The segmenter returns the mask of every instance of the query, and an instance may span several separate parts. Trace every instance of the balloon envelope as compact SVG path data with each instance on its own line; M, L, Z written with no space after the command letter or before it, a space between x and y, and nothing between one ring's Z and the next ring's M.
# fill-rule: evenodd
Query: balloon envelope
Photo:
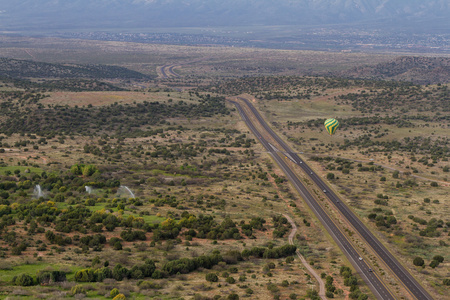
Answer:
M326 129L330 135L333 135L336 131L339 126L339 122L335 119L333 118L329 118L331 119L327 119L324 123Z

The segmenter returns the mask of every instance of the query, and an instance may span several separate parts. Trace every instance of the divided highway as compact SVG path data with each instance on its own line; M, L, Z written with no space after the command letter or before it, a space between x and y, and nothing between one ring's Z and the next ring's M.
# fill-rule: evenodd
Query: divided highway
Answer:
M173 68L179 65L163 65L160 70L161 72L162 78L177 77L181 77L176 73L174 72ZM167 69L167 73L166 71Z
M433 299L426 291L383 245L336 195L314 172L306 163L302 161L298 155L289 148L279 136L274 133L251 103L246 98L238 98L246 104L266 132L283 148L281 152L294 163L301 167L304 171L324 193L353 227L356 229L366 242L389 267L415 299L424 300L428 300ZM317 202L301 182L297 176L277 153L279 150L263 138L246 114L239 102L231 101L237 108L241 116L251 130L275 160L307 203L360 274L374 293L380 299L396 299L393 295L380 279L375 272L371 272L369 266L349 241L346 236L332 220Z

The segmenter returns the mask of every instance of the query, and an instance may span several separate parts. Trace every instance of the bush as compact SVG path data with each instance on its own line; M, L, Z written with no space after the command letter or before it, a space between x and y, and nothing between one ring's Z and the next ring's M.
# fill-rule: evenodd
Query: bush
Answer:
M163 286L159 283L151 281L142 281L138 283L138 287L142 290L153 289L161 289Z
M434 269L435 268L439 265L439 262L435 260L433 260L429 265L430 267Z
M279 288L273 283L269 283L268 285L267 283L267 288L271 293L275 294L279 292Z
M94 199L88 199L85 201L85 205L88 206L95 206L96 202Z
M413 264L416 266L423 266L424 264L424 260L420 257L416 257L415 259L414 257Z
M226 282L230 284L234 284L236 282L234 278L230 276L226 278Z
M330 298L334 298L334 296L333 292L329 291L326 291L326 297Z
M112 272L112 277L118 281L124 280L122 279L126 278L129 278L130 273L128 269L120 264L117 264L114 268Z
M55 282L59 282L66 281L66 273L63 271L39 271L37 274L37 282L41 284L47 284L51 281Z
M15 276L12 280L14 285L23 286L30 286L34 285L35 281L34 283L33 277L27 274L22 274L18 276Z
M81 294L86 294L86 291L82 285L74 285L76 286L72 287L71 292L72 295Z
M114 300L126 300L126 296L123 294L119 294L112 299Z
M438 261L440 263L442 263L444 261L444 257L440 255L435 255L433 258L433 260Z
M75 275L75 281L80 282L95 282L95 275L93 270L91 269L83 269L81 270L76 272Z
M110 292L111 299L112 298L113 298L117 296L118 294L119 296L119 290L117 288L113 288Z
M209 273L205 275L207 276L205 277L207 281L212 282L217 282L218 280L218 276L215 274L213 273Z
M450 279L448 278L443 280L443 285L448 286L450 286Z
M140 231L124 230L126 231L122 231L120 235L123 240L127 241L142 240L146 240L145 232L144 231Z

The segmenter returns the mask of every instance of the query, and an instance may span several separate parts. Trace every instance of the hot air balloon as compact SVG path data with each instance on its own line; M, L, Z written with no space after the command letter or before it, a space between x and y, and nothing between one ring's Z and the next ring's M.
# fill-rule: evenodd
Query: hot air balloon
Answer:
M329 118L331 119L328 119L324 122L325 128L331 136L332 135L336 132L336 131L339 126L339 122L335 119L333 118Z

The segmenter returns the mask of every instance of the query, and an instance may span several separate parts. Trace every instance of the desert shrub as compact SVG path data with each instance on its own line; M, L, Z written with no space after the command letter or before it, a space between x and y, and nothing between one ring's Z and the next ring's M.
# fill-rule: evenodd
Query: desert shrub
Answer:
M85 288L81 285L74 285L76 286L72 287L71 292L72 295L81 294L86 294L86 292Z
M153 289L160 289L164 286L159 282L149 281L141 281L138 283L138 287L142 290Z
M108 267L105 267L97 269L94 271L95 281L98 282L102 282L104 279L111 278L113 277L111 269L107 268Z
M442 263L444 261L444 257L440 255L435 255L433 258L433 260L438 261L440 263Z
M22 275L14 276L12 280L12 281L14 285L23 286L31 286L35 284L33 277L27 274L20 274Z
M275 293L274 294L279 292L279 288L273 283L269 283L268 285L267 283L267 288L271 293Z
M80 282L94 282L96 281L95 274L93 270L89 268L90 269L84 269L80 270L75 273L75 281Z
M56 282L61 282L66 281L66 273L63 271L39 271L37 274L37 279L38 283L43 284L47 284L51 281Z
M326 291L326 297L330 298L334 298L334 293L330 291Z
M118 281L124 280L122 279L126 278L129 278L130 274L130 272L127 268L122 266L121 264L117 264L114 268L112 272L112 277Z
M294 257L292 256L288 256L285 261L286 263L290 263L294 262Z
M226 282L230 284L233 284L237 281L232 277L230 276L226 278Z
M432 260L430 264L429 265L430 267L434 269L435 268L439 265L439 262L435 260Z
M120 235L123 240L127 241L142 240L146 240L145 232L144 231L140 231L124 230L126 231L122 231Z
M216 274L212 273L208 273L207 275L206 273L205 279L210 282L217 282L218 280L218 276Z
M424 260L420 257L415 257L413 261L413 264L416 266L423 266L424 264Z
M113 288L110 292L110 297L112 298L116 297L119 293L119 290L117 288Z

